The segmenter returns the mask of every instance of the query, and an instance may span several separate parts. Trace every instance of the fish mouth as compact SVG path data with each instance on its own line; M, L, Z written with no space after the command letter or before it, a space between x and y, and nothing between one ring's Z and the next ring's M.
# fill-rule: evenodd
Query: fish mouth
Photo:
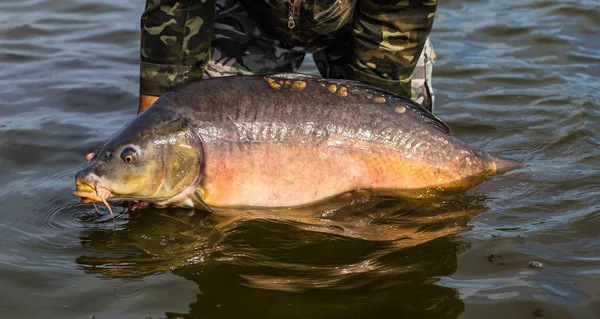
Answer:
M93 186L87 183L79 181L76 181L76 190L73 195L81 198L81 203L100 202L105 202L111 195L110 191L104 187L100 186L96 183L93 184Z
M94 207L99 214L99 212L95 203L100 202L104 203L108 209L114 221L115 221L115 217L111 207L107 202L107 199L111 196L111 192L106 188L98 185L98 183L94 183L93 186L87 183L76 180L76 191L72 194L81 198L81 203L93 203Z

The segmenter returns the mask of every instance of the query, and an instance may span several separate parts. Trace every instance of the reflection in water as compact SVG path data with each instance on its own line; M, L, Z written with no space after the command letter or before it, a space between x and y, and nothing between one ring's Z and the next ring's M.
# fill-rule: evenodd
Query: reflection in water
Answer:
M80 239L87 252L76 261L85 272L112 278L138 278L162 272L170 271L196 283L201 291L191 305L191 317L231 317L251 314L256 317L353 317L359 313L372 315L398 312L411 317L454 318L463 311L463 305L454 289L436 285L436 277L452 275L457 268L457 255L468 248L468 244L448 236L470 229L467 223L471 217L486 210L482 198L458 194L447 194L431 198L415 199L373 198L343 198L311 208L267 210L230 209L208 214L178 209L160 210L152 209L130 212L128 222L115 230L99 229L81 231Z
M74 176L85 155L135 115L139 86L139 19L144 6L139 1L37 0L33 1L3 1L0 5L0 228L0 312L3 318L161 318L167 310L189 315L169 313L167 317L355 317L413 317L510 318L597 318L600 307L600 260L598 232L600 225L600 97L598 90L600 64L600 0L473 1L446 0L439 3L432 39L437 55L433 76L436 99L435 113L451 127L455 134L471 145L532 164L529 168L491 179L476 188L488 197L483 208L478 206L479 199L460 196L446 201L402 203L386 199L315 209L313 213L293 211L274 213L239 211L187 216L187 212L149 210L119 214L115 225L108 213L98 216L91 205L81 205L71 196ZM470 219L474 228L457 236L440 236L463 231L467 219L481 210L487 211ZM318 73L307 56L306 73ZM528 267L533 260L544 263L542 270ZM431 219L442 215L459 224Z

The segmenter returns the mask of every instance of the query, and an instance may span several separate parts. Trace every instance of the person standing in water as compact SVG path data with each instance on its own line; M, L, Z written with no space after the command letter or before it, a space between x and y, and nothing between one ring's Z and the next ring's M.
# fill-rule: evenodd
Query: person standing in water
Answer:
M358 80L387 90L415 101L431 111L433 107L434 99L431 81L432 64L435 57L429 38L437 7L437 0L263 0L147 0L141 23L140 112L151 105L158 97L176 87L196 80L220 76L243 75L265 75L283 72L296 72L301 65L306 53L311 53L321 76L329 78Z
M437 7L437 0L275 0L147 0L141 19L140 76L139 114L166 92L191 82L212 77L239 75L266 75L284 72L294 72L299 69L306 54L310 52L321 75L326 78L356 80L376 86L417 102L429 111L433 111L434 97L431 81L432 65L436 57L429 39ZM89 153L85 158L90 161L95 153Z

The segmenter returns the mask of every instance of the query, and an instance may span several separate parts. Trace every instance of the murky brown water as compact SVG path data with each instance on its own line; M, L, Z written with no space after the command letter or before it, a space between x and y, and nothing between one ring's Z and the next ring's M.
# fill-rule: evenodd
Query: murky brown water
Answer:
M600 3L594 0L568 1L442 1L432 38L438 57L434 72L437 97L435 113L449 124L457 136L475 146L532 164L527 168L494 178L465 193L410 201L387 199L333 203L305 210L257 211L221 211L213 215L177 210L148 210L141 213L118 209L117 223L72 197L74 172L83 164L83 156L135 115L138 83L138 23L144 2L34 0L0 2L0 313L2 318L392 318L600 318L600 107L600 36ZM312 65L303 70L314 73Z

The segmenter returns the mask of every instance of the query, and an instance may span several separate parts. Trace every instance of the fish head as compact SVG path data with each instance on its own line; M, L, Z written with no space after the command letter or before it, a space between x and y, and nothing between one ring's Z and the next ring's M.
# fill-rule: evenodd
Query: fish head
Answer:
M116 133L101 146L94 156L75 176L76 191L73 195L81 197L84 203L97 201L116 200L142 201L161 205L165 205L185 199L196 189L203 175L203 148L202 141L196 130L183 118L156 115L151 112L143 112L140 116Z

